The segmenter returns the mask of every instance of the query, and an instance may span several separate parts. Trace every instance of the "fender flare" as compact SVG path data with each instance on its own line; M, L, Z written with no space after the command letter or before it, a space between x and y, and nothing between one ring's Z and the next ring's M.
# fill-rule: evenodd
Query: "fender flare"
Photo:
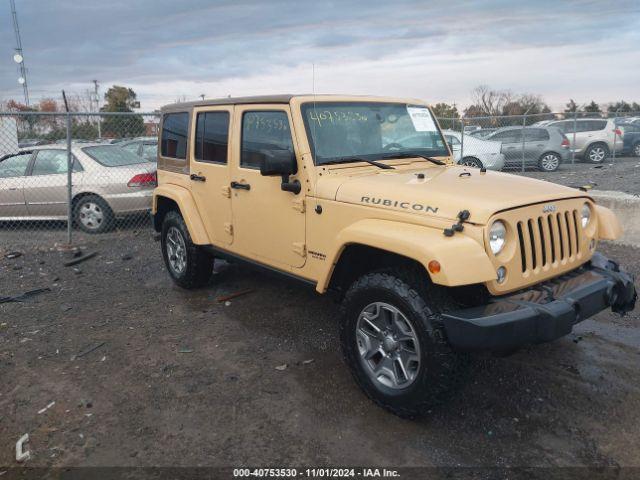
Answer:
M183 187L171 184L166 184L155 188L153 196L152 213L154 216L157 212L158 198L163 197L173 200L177 205L188 229L189 233L194 244L203 245L211 244L204 225L203 224L194 199L190 192Z
M367 219L356 222L339 232L327 256L326 268L318 276L317 291L324 293L328 287L335 268L343 252L348 245L356 244L368 246L386 251L412 259L422 264L434 283L445 286L458 286L488 282L496 279L496 272L482 245L473 239L461 233L446 238L441 230L419 225L409 224L385 220ZM428 265L431 260L437 260L441 266L440 272L435 274L429 272Z
M601 205L594 204L598 222L598 238L601 240L617 240L623 235L623 229L619 220L612 210Z

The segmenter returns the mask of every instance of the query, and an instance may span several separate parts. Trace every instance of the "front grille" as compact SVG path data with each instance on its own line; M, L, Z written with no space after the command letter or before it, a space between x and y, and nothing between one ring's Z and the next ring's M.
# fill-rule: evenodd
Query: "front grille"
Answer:
M580 252L581 244L578 211L574 209L556 212L524 220L517 221L517 231L519 243L522 272L534 271L547 266L553 267L574 261Z

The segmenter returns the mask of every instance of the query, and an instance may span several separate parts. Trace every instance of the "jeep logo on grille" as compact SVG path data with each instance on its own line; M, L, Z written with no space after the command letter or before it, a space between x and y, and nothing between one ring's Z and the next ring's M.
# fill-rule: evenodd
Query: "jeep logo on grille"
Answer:
M551 213L556 211L557 209L558 208L554 205L545 205L543 208L543 213Z

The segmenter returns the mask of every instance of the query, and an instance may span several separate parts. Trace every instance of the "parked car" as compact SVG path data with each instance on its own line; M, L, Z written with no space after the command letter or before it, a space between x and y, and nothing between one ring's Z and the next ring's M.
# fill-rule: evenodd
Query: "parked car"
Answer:
M116 217L150 211L152 192L156 184L156 165L117 146L96 144L72 146L73 161L72 174L73 219L76 225L85 232L98 233L108 230ZM65 147L53 144L24 150L0 158L0 221L33 220L67 220L67 152Z
M465 130L465 135L469 135L478 138L485 138L498 129L496 128L482 128L484 129L475 130L471 132L466 132Z
M122 148L140 156L151 162L157 162L157 147L158 141L157 137L141 137L134 139L125 141L117 144Z
M616 125L622 134L622 139L623 145L622 154L630 154L640 158L640 123L633 123L621 122Z
M462 165L499 171L503 168L505 160L504 156L501 152L501 146L500 142L489 141L473 137L469 135L465 135L464 140L464 149L461 140L462 140L460 132L449 130L444 130L443 134L452 151L455 160L458 164Z
M38 139L24 139L19 141L18 146L20 148L24 148L31 147L48 143L46 140Z
M505 157L505 165L508 167L521 166L524 157L525 166L533 166L548 172L557 170L560 164L568 159L570 142L556 127L521 127L515 126L502 128L487 137L487 139L501 142L502 146L501 150Z
M586 161L593 163L601 163L607 159L614 150L618 153L622 152L623 146L623 142L621 136L621 131L616 127L614 119L607 119L590 118L586 119L570 119L552 122L547 125L558 128L566 135L569 140L571 149L576 155L582 157Z
M468 126L464 126L464 132L467 133L468 133L482 129L481 128L481 127L477 125L466 125Z

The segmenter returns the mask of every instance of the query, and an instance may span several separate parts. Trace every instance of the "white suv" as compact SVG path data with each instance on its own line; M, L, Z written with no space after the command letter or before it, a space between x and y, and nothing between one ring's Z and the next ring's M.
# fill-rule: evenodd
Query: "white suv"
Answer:
M591 118L589 119L580 119L574 120L570 119L552 122L546 125L549 127L557 127L564 133L570 142L570 146L572 150L577 155L592 163L602 163L614 151L618 154L623 150L623 142L621 129L617 128L613 119L605 119Z

